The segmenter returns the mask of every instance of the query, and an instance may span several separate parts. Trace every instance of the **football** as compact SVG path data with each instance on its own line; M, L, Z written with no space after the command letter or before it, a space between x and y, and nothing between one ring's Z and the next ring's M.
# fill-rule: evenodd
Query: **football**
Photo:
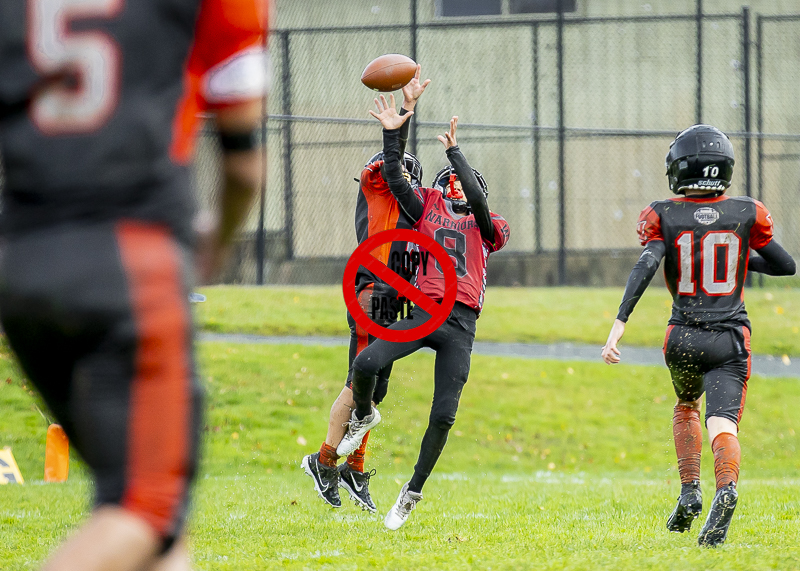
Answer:
M371 61L364 70L361 77L362 83L371 89L382 92L388 92L396 90L406 85L415 75L417 64L410 58L400 54L385 54Z

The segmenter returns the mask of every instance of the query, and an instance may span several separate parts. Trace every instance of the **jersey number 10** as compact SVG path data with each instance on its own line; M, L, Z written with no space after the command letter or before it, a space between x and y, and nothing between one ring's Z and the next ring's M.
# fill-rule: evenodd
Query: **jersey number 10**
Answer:
M35 70L52 81L36 93L31 104L31 119L41 131L50 135L66 135L93 131L100 127L109 119L117 104L121 64L120 49L108 34L98 31L71 31L72 20L90 18L112 18L121 12L125 0L28 0L28 53ZM72 79L75 85L69 85L68 78Z
M709 231L700 240L700 285L704 292L711 296L719 296L731 294L736 289L741 240L738 235L730 231ZM678 250L678 293L682 295L695 295L696 291L694 239L694 232L690 231L681 232L675 242ZM718 265L720 255L724 256L725 265L724 280L716 280L716 269Z

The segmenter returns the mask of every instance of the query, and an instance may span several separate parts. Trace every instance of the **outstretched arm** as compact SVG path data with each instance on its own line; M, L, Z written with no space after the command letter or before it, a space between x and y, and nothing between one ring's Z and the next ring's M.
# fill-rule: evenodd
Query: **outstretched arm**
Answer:
M631 272L627 282L616 320L613 325L606 343L602 350L602 356L604 361L609 364L614 364L620 362L620 352L616 346L623 336L627 320L657 271L660 263L665 254L666 247L662 240L651 240L647 244L639 259Z
M437 137L445 147L447 156L457 175L467 201L471 208L483 239L491 243L495 243L494 227L486 198L472 169L458 146L456 139L458 116L451 117L449 132Z
M379 113L369 110L371 115L380 121L384 128L383 136L384 142L384 157L383 176L390 190L407 216L415 223L421 219L423 212L423 204L403 175L402 166L402 156L400 138L400 127L413 115L413 111L403 115L398 114L395 108L394 96L390 94L390 101L388 105L385 98L382 94L379 99L374 99Z
M404 98L399 114L402 116L414 110L418 100L430 82L428 78L424 82L420 83L421 66L417 65L416 73L410 82L403 87L402 91ZM400 151L402 157L404 154L409 136L410 121L406 121L400 128L400 140L401 146Z
M748 263L748 270L754 272L775 276L787 276L796 274L796 263L790 254L779 244L774 239L765 246L757 250L758 256L750 256Z

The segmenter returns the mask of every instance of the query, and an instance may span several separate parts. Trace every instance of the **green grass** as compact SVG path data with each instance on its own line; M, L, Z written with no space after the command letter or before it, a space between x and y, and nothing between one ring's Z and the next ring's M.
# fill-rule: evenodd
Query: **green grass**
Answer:
M663 526L678 490L670 424L673 397L667 373L663 368L475 357L456 424L438 466L425 489L425 498L406 526L396 533L385 531L379 517L360 512L348 500L340 511L326 508L297 464L302 456L317 449L324 436L330 404L340 390L346 368L345 348L239 345L207 343L199 351L208 400L202 473L197 484L191 527L191 550L198 570L319 569L737 569L800 569L800 458L794 424L800 401L800 384L796 380L752 378L742 430L743 461L740 502L727 546L709 552L695 547L696 531L681 536L667 533ZM45 423L19 373L3 360L0 368L0 408L0 445L11 444L27 484L0 487L0 534L4 543L3 570L32 569L88 512L89 490L85 473L74 463L68 484L41 485ZM373 433L367 464L379 470L370 489L384 514L413 469L430 406L433 356L419 353L396 364L389 395L382 409L384 421ZM703 479L707 502L713 489L712 459L705 445Z
M483 312L477 326L477 339L485 341L546 343L566 341L603 345L622 297L622 288L488 288ZM198 323L205 331L277 335L348 335L341 287L215 287L202 289L209 301L197 306ZM747 307L753 326L752 348L755 353L800 356L800 289L754 289L746 292ZM629 322L623 344L638 346L661 347L663 343L666 324L670 314L671 300L665 288L651 287L644 295Z

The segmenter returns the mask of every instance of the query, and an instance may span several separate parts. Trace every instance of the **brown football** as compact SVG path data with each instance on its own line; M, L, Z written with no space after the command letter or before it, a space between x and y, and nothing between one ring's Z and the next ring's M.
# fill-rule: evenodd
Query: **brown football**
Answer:
M385 54L371 61L364 70L361 77L362 83L371 89L382 92L389 92L399 89L407 84L414 76L417 64L409 57L399 54Z

